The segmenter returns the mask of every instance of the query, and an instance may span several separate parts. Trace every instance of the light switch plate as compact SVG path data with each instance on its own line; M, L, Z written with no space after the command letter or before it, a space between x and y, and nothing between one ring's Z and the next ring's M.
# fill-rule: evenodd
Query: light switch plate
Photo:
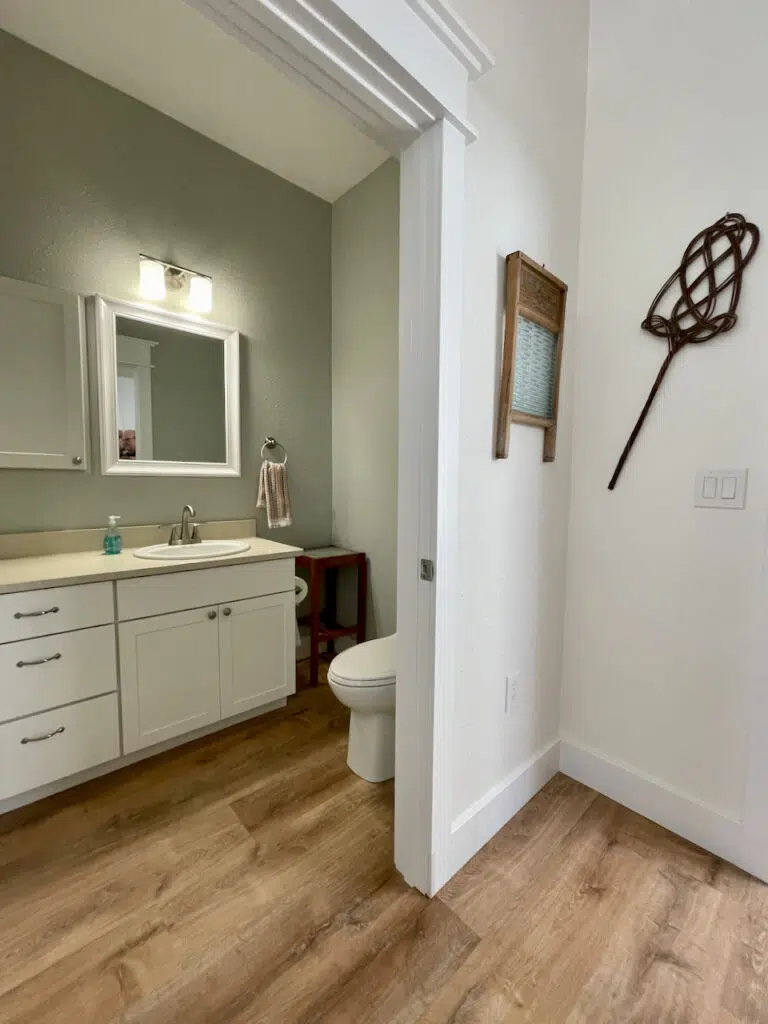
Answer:
M741 510L745 508L748 472L746 469L702 469L697 472L695 485L694 506L702 508L733 509Z

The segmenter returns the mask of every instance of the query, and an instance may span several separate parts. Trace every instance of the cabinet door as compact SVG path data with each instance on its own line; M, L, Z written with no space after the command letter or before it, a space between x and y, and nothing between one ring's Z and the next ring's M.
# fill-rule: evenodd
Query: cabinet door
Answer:
M222 718L235 715L287 696L295 692L295 602L293 593L282 593L269 596L233 602L220 608L221 692Z
M124 748L127 753L150 746L216 722L221 719L219 676L219 627L216 609L204 608L191 611L155 617L119 624L119 637Z
M82 300L77 294L0 277L0 468L63 469L81 471L87 469L87 449L85 336Z

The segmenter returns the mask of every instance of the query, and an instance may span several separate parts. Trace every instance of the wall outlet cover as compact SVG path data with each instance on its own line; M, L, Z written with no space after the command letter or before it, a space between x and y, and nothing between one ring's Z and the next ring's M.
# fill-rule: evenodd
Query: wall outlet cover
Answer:
M505 714L508 713L516 701L518 693L518 685L520 674L518 670L505 678Z

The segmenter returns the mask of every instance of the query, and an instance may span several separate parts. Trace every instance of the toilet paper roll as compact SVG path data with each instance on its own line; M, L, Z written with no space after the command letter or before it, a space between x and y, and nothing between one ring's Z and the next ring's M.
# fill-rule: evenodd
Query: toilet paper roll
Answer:
M297 607L306 598L308 591L308 584L301 577L295 577L295 602ZM301 638L297 616L295 630L295 642L297 649L301 644Z

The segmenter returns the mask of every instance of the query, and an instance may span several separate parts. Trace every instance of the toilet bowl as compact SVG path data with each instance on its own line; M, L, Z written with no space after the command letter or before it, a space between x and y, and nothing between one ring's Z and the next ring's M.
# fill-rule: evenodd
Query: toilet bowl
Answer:
M369 782L382 782L395 777L395 732L396 634L388 637L366 642L350 648L334 658L329 667L328 680L331 690L340 702L351 710L347 764L357 775Z

